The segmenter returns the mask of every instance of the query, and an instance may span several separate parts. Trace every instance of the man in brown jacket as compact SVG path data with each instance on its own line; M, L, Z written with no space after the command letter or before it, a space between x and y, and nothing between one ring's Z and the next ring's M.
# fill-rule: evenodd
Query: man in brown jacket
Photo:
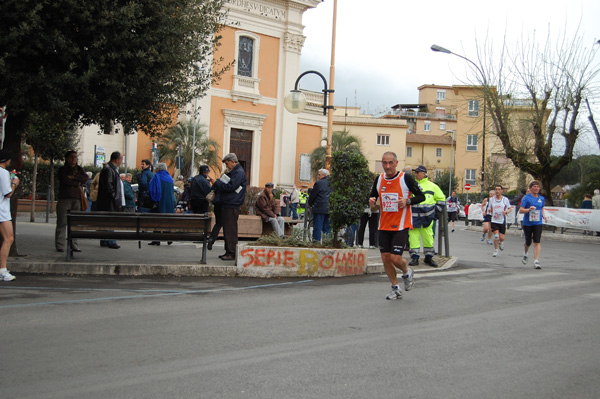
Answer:
M68 151L65 155L65 164L59 168L57 173L59 184L59 189L57 209L57 222L55 232L55 247L58 252L64 252L66 245L67 210L77 211L81 210L81 187L88 181L88 176L81 166L78 165L78 156L76 151ZM73 252L80 252L77 241L73 239Z
M260 194L255 205L255 213L260 216L264 222L270 222L273 227L273 229L279 237L284 237L284 219L276 214L276 205L273 199L273 183L270 182L265 185L265 189Z

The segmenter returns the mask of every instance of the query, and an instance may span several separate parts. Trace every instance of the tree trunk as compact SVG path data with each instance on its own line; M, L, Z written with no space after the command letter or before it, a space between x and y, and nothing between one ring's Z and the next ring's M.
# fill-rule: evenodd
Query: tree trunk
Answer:
M54 208L54 202L55 204L54 197L54 161L52 158L50 161L50 180L51 184L50 195L50 213L52 213L55 211Z
M551 192L551 183L553 176L541 176L540 179L539 179L542 185L542 190L541 194L545 197L546 201L545 206L553 206L553 200Z
M37 169L38 163L38 157L36 152L34 150L34 164L32 178L32 197L30 218L30 222L35 222L35 218L36 198L37 194L36 193Z

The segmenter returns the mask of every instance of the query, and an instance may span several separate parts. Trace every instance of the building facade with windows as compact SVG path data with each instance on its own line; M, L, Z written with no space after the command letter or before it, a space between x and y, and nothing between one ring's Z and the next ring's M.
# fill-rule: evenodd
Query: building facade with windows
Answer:
M283 106L284 97L294 86L296 80L302 71L299 70L301 52L305 38L303 34L302 16L305 11L320 4L320 0L228 0L225 5L228 11L226 27L220 32L221 44L216 50L215 59L222 57L225 64L233 62L233 67L223 74L218 82L214 83L206 95L197 101L196 122L208 128L210 138L219 144L221 157L230 152L236 153L251 186L263 186L267 181L286 187L307 185L311 183L309 155L327 136L327 121L321 108L323 97L322 93L307 93L308 107L301 114L290 114ZM152 141L147 137L139 134L137 146L139 160L152 157ZM193 118L195 104L189 104L180 117L180 122Z
M418 104L397 104L392 107L392 112L386 118L397 118L401 120L405 120L408 126L406 138L406 146L405 163L413 168L419 165L424 165L429 171L429 176L434 178L438 174L448 170L455 161L455 145L452 140L452 131L456 130L457 123L455 109L444 106L446 98L446 90L442 88L434 92L432 98L428 99L432 104L423 103L420 98Z
M352 107L337 107L334 114L333 123L333 131L347 131L352 135L360 139L363 154L368 162L369 170L378 173L382 173L383 169L381 163L382 155L386 152L391 151L397 154L400 166L406 164L406 153L407 121L397 118L388 118L374 117L371 115L360 115L360 108Z
M470 193L481 193L481 182L482 160L485 159L485 183L486 189L498 183L504 185L505 191L516 189L519 172L510 162L505 155L503 147L499 140L493 133L493 126L489 117L487 119L485 141L485 158L483 154L484 108L481 87L477 86L465 85L444 86L440 85L423 85L418 88L419 92L419 104L422 110L426 110L430 113L449 115L455 115L453 122L444 124L449 131L455 131L453 169L458 180L458 192L466 192L464 187L467 182L471 185ZM526 116L519 107L515 107L515 121L524 120Z

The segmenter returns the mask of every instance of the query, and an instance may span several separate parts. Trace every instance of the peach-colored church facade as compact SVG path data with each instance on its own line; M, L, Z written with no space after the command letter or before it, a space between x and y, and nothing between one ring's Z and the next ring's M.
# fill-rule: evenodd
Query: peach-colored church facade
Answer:
M229 0L226 4L228 11L227 26L219 33L222 37L214 59L223 58L223 64L234 62L233 67L223 74L220 80L211 87L206 96L198 100L197 122L207 128L211 139L219 144L221 157L230 152L236 153L247 174L249 185L260 186L271 181L278 186L290 187L295 184L299 187L309 185L311 181L308 155L320 145L326 133L327 122L321 108L310 106L300 114L289 113L284 107L283 102L285 95L294 88L295 81L303 71L299 70L301 50L304 42L302 16L306 10L317 6L322 1L316 0ZM137 151L138 164L142 158L151 158L152 144L149 138L138 134ZM186 111L193 115L193 104L189 104ZM180 121L194 117L182 113ZM316 102L322 102L322 96L317 96Z

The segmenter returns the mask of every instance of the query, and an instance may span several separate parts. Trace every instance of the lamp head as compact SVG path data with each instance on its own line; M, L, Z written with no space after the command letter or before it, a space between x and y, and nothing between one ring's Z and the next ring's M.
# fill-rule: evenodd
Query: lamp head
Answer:
M434 43L431 47L431 50L435 52L440 52L450 54L452 54L453 53L449 50L445 48L435 44Z
M307 104L306 97L301 91L297 90L291 90L289 94L285 96L284 101L284 107L290 112L296 114L302 112L305 108Z

